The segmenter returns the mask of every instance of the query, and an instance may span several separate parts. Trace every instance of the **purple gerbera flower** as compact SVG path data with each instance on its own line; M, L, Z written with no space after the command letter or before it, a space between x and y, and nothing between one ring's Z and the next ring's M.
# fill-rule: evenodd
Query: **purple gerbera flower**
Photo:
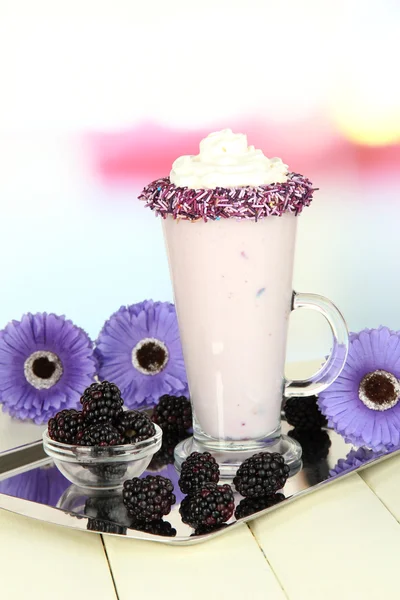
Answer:
M399 445L400 437L400 332L394 332L385 327L372 330L366 329L357 334L350 334L350 345L347 360L342 372L333 384L319 395L318 401L321 411L328 418L328 425L344 437L346 441L357 447L366 446L377 452L390 450Z
M348 472L352 471L365 464L383 455L383 452L374 452L373 450L366 448L362 447L356 450L352 449L347 455L345 459L339 459L337 463L333 469L331 469L329 474L331 478L332 477Z
M126 307L122 307L110 317L103 327L96 342L96 355L99 365L99 378L114 382L120 388L127 408L136 408L144 406L153 406L163 394L184 394L188 391L187 381L175 309L173 304L166 302L154 302L150 300Z
M0 401L4 410L14 417L21 419L30 419L39 424L44 423L62 409L77 407L82 391L93 382L96 370L96 364L91 341L86 333L64 317L45 313L25 314L20 321L11 321L0 334Z

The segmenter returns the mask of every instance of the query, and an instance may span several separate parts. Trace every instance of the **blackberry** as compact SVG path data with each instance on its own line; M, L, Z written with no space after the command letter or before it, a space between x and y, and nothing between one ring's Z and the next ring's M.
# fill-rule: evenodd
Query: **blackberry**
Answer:
M86 389L80 400L82 406L82 410L87 424L90 425L109 422L114 422L121 414L123 410L122 407L124 402L120 395L120 391L117 386L111 383L105 381L101 383L95 383Z
M159 475L155 476L149 475L142 479L136 478L125 481L122 494L124 503L129 513L135 520L148 522L158 520L169 513L176 499L173 493L174 486L170 480Z
M122 535L126 535L127 527L120 525L120 524L101 519L95 519L89 518L87 524L87 530L100 532L101 533L109 533Z
M68 444L75 444L76 442L77 435L83 432L84 426L84 417L82 412L79 412L74 409L64 410L57 413L54 418L51 418L48 423L48 431L50 438L56 441Z
M202 453L194 452L182 463L181 469L181 473L179 481L179 486L182 492L186 494L190 494L198 490L206 483L218 483L220 474L218 465L212 455L207 452Z
M212 527L220 525L229 520L234 511L234 498L232 488L228 485L223 485L219 486L214 483L208 483L192 495L187 496L182 502L180 508L180 512L183 522L195 528L202 526Z
M318 429L327 425L327 420L320 410L317 403L318 396L312 396L308 397L296 397L288 398L284 406L284 412L288 423L299 430L305 430Z
M247 517L253 514L275 505L285 500L285 496L280 493L276 493L271 495L259 497L251 498L246 498L242 499L238 505L235 510L235 516L237 520Z
M120 483L125 474L127 470L127 466L126 463L103 463L105 464L91 465L84 466L90 472L103 481L106 481L110 483L115 482Z
M147 439L155 435L156 431L153 423L149 417L145 413L135 410L123 411L114 423L123 438L123 443L130 444Z
M181 435L174 433L163 433L162 444L160 448L157 452L153 457L149 466L148 469L153 471L157 471L161 469L166 465L174 463L174 452L175 446L187 436L187 434Z
M78 434L76 438L77 444L84 446L112 446L124 443L123 442L123 438L117 429L109 423L100 423L98 424L92 425Z
M134 521L131 526L132 529L165 537L175 537L177 533L176 529L172 527L171 523L162 519L157 520L148 522L144 521Z
M182 500L180 504L179 511L181 518L181 519L184 524L191 525L190 512L190 503L191 497L187 496L182 499Z
M296 428L289 431L288 435L297 441L298 441L302 448L302 459L304 466L314 465L322 460L326 459L329 453L329 450L331 446L331 441L328 433L324 430L299 430Z
M163 395L154 409L152 416L152 421L160 426L164 433L168 433L185 434L192 426L192 411L190 402L183 396L180 397L168 395Z
M242 496L249 497L257 497L272 494L281 489L285 484L289 474L289 468L285 463L281 454L277 453L262 452L254 455L244 461L237 471L236 475L233 480L234 485L236 489Z
M211 533L225 528L229 526L225 523L223 523L223 524L215 526L211 526L199 525L195 530L193 534L191 534L191 537L203 535Z

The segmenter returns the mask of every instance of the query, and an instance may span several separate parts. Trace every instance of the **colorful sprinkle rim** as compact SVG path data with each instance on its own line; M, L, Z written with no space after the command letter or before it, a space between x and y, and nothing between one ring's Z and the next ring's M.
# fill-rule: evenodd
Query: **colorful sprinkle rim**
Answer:
M317 190L308 179L299 174L289 173L287 182L255 187L200 189L190 189L186 187L178 187L171 183L169 177L159 179L146 186L139 197L153 211L164 218L170 215L175 219L181 219L193 221L202 220L218 220L222 218L249 219L257 221L263 218L271 216L280 216L287 212L297 215L301 213L304 207L309 206L313 198L313 192Z

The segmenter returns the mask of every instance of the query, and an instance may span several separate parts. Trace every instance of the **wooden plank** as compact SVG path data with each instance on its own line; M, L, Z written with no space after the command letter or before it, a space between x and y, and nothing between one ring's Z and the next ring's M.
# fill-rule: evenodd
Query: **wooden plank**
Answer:
M206 597L211 598L226 598L230 600L242 600L251 596L251 600L282 600L286 598L263 554L247 526L243 526L216 539L194 546L168 546L160 544L105 536L104 539L118 594L120 600L130 600L134 597L163 598L178 600L202 600Z
M252 522L251 527L276 575L290 600L375 600L379 598L398 598L398 549L400 545L400 527L391 514L358 475L354 475L301 499L262 518Z
M102 600L118 600L100 535L77 532L54 526L0 510L0 597L5 600L20 600L24 598L31 600L65 600L91 598Z
M398 521L400 522L400 455L387 459L381 463L370 467L362 471L360 475L366 483Z

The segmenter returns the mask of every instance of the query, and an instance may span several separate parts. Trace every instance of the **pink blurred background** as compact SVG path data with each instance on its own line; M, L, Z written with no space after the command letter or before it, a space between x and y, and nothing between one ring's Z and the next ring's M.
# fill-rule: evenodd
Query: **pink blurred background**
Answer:
M105 319L122 304L149 298L171 300L172 295L159 221L136 200L142 188L150 180L168 174L173 160L181 154L197 153L199 140L211 131L227 127L246 133L250 144L263 149L266 156L281 156L292 170L306 174L320 190L300 221L294 286L300 291L313 291L329 296L342 310L352 330L384 324L400 330L399 287L396 262L400 252L400 84L397 76L399 3L392 0L373 2L356 0L267 2L263 0L231 0L115 2L13 1L0 3L0 63L2 76L0 102L0 193L2 232L0 237L1 285L0 327L27 311L53 311L66 314L95 337ZM322 356L329 348L329 335L321 318L303 313L292 317L288 359L299 360Z

